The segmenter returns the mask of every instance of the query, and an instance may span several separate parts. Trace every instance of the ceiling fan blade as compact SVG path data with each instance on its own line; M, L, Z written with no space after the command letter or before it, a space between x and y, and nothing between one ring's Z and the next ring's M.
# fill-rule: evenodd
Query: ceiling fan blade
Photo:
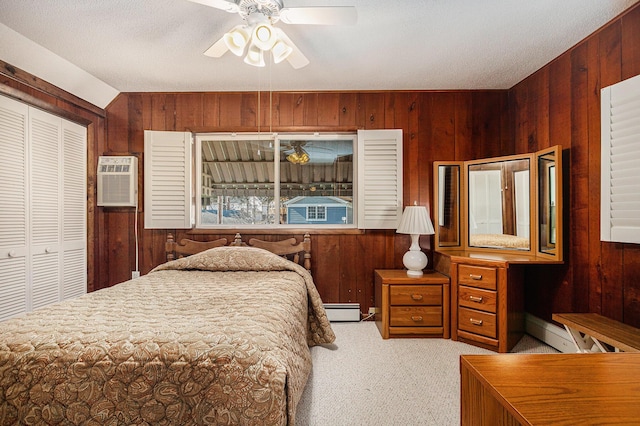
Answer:
M204 55L217 58L222 56L223 55L229 50L225 42L223 37L216 42L211 46L204 52Z
M189 1L200 4L223 10L232 13L236 13L239 11L239 7L236 3L223 0L187 0Z
M354 25L357 21L357 15L356 8L351 6L321 6L317 7L301 7L289 8L285 7L280 10L280 21L289 24L304 24L327 25Z
M291 65L294 69L298 69L303 67L309 64L309 60L304 56L300 50L283 31L279 31L279 36L293 49L286 59Z

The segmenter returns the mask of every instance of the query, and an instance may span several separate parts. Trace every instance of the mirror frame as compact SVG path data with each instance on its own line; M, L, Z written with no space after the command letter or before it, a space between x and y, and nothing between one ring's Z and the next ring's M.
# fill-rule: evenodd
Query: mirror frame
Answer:
M435 251L458 251L509 254L542 259L550 261L563 262L563 238L562 169L562 147L558 145L534 153L487 158L467 161L437 161L433 162L434 188L434 207L433 212L435 236ZM528 250L518 250L506 248L476 247L469 245L468 212L468 174L470 165L515 160L528 159L530 163L529 177L530 243ZM439 223L440 201L439 186L440 188L439 170L440 166L458 166L462 174L457 196L458 197L459 239L458 244L453 245L449 243L442 245L440 241L440 228ZM540 206L543 202L540 198L545 195L540 189L540 180L538 174L541 158L552 154L555 158L555 181L556 203L555 215L556 225L556 237L555 250L551 252L542 250L539 243L541 230L540 221Z
M536 170L538 174L536 189L536 256L562 261L563 257L564 246L563 245L563 181L562 183L563 170L562 149L559 145L536 152ZM556 206L555 204L555 221L556 225L555 233L556 235L555 248L552 252L542 250L541 244L542 222L540 215L541 206L545 205L546 200L543 200L545 193L541 189L541 185L545 182L544 178L539 175L541 159L550 155L553 154L555 171L554 175L555 179L554 185Z
M462 218L461 213L463 212L461 195L463 186L463 170L461 162L451 161L439 161L434 163L434 185L435 189L434 212L434 225L436 245L436 249L439 247L450 249L461 249L463 233L461 228ZM440 223L440 218L441 209L445 207L441 205L445 195L441 198L440 185L446 185L440 178L440 167L453 167L457 168L457 192L453 194L447 194L451 199L450 203L452 210L449 215L457 220L458 227L449 233L456 233L455 241L445 243L441 243L442 226Z

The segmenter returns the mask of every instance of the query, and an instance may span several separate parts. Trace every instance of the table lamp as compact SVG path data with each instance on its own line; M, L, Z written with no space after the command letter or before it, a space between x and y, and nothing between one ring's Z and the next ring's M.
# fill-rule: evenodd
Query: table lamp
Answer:
M408 251L404 254L403 259L404 266L407 268L407 275L411 277L418 277L423 275L423 269L427 266L428 262L427 256L421 249L419 245L419 239L420 235L433 235L435 232L426 207L417 205L415 202L413 206L407 206L404 210L400 223L397 229L397 233L410 234L412 243Z

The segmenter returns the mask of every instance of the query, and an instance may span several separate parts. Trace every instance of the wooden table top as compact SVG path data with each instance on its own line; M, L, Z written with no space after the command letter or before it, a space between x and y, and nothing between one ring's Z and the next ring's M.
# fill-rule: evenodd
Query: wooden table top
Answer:
M640 353L595 353L591 354L514 354L492 355L463 355L460 360L462 368L467 368L515 418L525 425L563 425L640 424Z

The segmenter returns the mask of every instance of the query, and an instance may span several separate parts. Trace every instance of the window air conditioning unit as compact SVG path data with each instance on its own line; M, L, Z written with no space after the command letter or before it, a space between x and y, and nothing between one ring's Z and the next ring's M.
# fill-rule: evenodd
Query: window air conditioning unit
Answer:
M138 160L136 156L100 156L98 160L97 181L97 205L108 207L137 207L137 192Z

